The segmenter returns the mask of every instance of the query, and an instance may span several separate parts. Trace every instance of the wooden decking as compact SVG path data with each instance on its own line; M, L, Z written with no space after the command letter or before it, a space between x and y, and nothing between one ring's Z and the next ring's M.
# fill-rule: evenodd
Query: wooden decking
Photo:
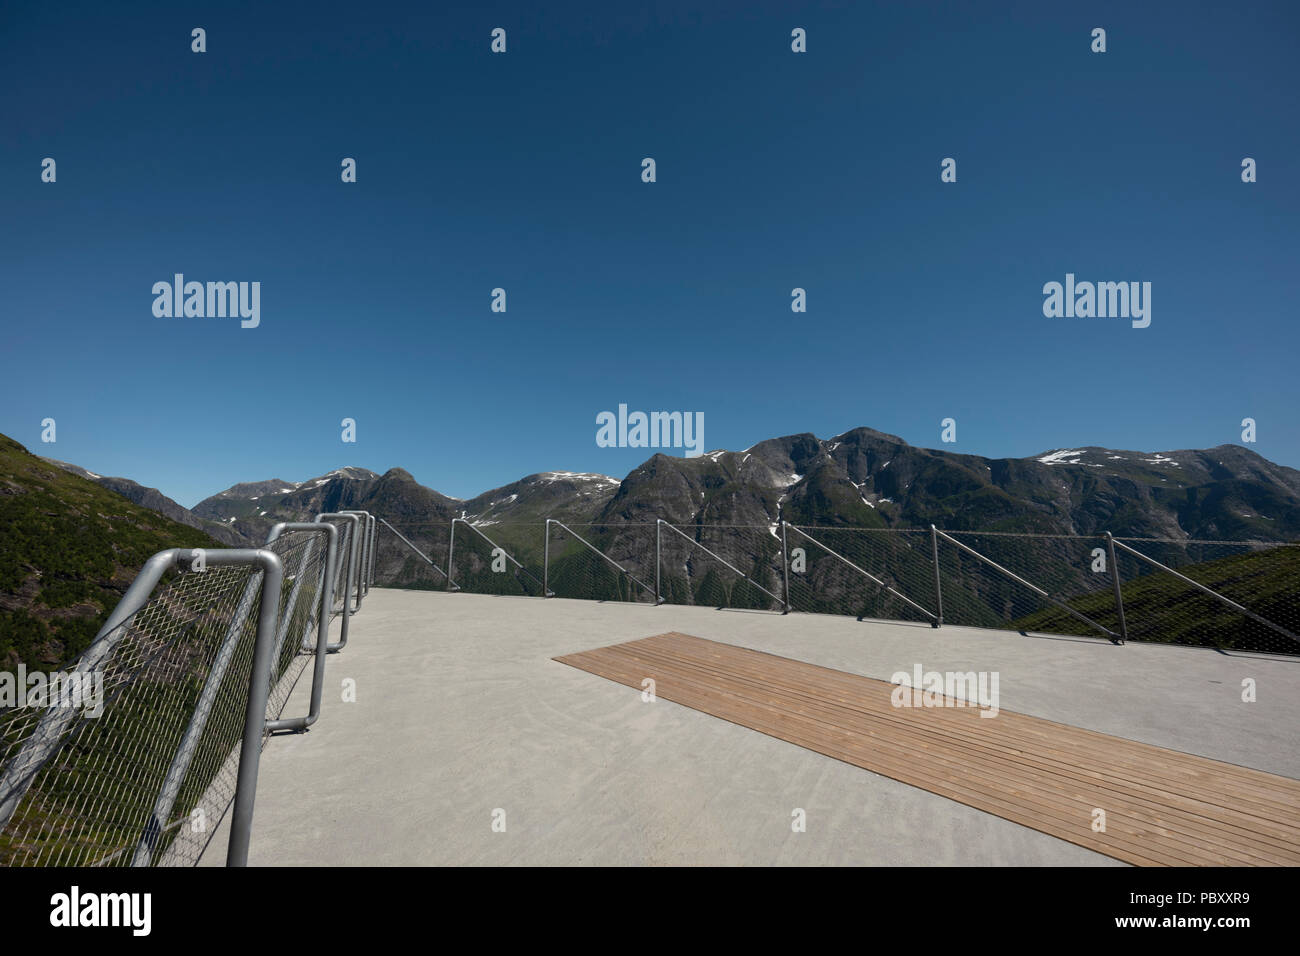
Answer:
M896 707L890 702L894 684L678 633L669 633L554 659L640 690L644 679L653 678L657 696L949 798L1112 857L1137 865L1300 865L1300 781L1011 712L983 719L975 707ZM1105 811L1105 832L1093 831L1094 809Z

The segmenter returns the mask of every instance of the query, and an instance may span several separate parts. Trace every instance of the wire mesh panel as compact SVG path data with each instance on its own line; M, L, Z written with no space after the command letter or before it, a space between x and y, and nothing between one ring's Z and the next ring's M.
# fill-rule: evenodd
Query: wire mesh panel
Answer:
M337 546L333 588L333 602L332 615L340 615L344 608L344 601L351 599L348 586L348 571L349 557L351 553L356 525L348 519L335 517L323 519L322 523L332 524L337 530Z
M317 626L328 554L328 538L317 532L288 531L267 547L281 556L285 571L285 580L283 584L267 718L274 719L280 715L297 681L316 652Z
M781 610L783 605L781 546L778 533L770 527L712 525L676 526L664 524L660 531L660 566L661 594L667 603L764 610Z
M554 596L609 601L654 602L654 526L642 524L602 525L566 525L556 522L549 527L549 563L547 583Z
M1083 536L957 532L939 536L939 561L945 623L1104 638L1120 629L1113 593L1113 585L1104 538ZM1072 608L1076 602L1088 608L1082 614L1095 624L1060 609L1058 605L1036 592L1035 587ZM983 560L953 544L954 540L983 556Z
M1122 631L1114 577L1120 575L1129 639L1300 653L1290 634L1300 634L1298 545L1141 539L1124 541L1174 570L1194 569L1187 575L1267 620L1264 625L1192 585L1119 550L1113 560L1105 537L991 532L951 532L938 535L938 574L944 621L949 624L1094 637L1118 636ZM648 601L656 580L665 603L779 610L786 596L780 526L660 525L657 563L654 523L551 524L549 567L545 567L545 523L498 523L481 526L493 545L458 521L453 576L461 589L486 593L541 594L544 576L556 596L619 601ZM932 539L929 530L800 526L786 526L791 610L932 623L939 612ZM445 588L443 575L396 540L379 558L379 576L387 585ZM448 523L402 524L401 533L438 561L446 560ZM492 553L494 544L523 567Z
M786 527L790 569L791 610L881 619L930 622L937 616L930 534L926 531L792 526Z
M0 837L0 862L10 865L63 865L128 864L215 659L230 634L235 644L225 679L233 683L250 672L258 597L254 588L251 608L240 608L251 574L247 568L219 568L200 573L179 574L127 622L112 656L102 664L103 714L79 716L52 757L47 759ZM44 716L40 711L21 710L0 716L6 766L24 758L24 747ZM243 715L232 694L220 694L209 724L214 737L226 737L227 750L238 741ZM215 777L211 748L191 765L193 778L177 808L187 812Z
M1123 539L1122 543L1178 573L1167 572L1121 549L1119 555L1129 639L1136 640L1292 654L1300 653L1300 545L1251 542L1168 541ZM1227 601L1206 593L1183 578L1196 582ZM1247 609L1255 618L1232 607L1227 600Z
M418 521L406 519L386 519L380 524L379 539L376 548L375 582L377 586L422 590L443 590L447 587L446 568L450 530L450 521Z
M0 778L10 784L31 777L13 812L0 834L0 865L125 865L155 862L194 863L234 797L236 761L245 718L261 594L261 573L242 565L168 572L145 605L113 632L116 639L89 673L103 684L92 705L70 715L50 707L17 707L0 712ZM289 535L270 545L289 571L279 596L277 633L285 636L273 662L269 715L277 715L309 654L302 647L304 634L312 625L324 568L321 545L302 535Z
M543 573L542 560L545 526L534 523L508 525L497 523L476 526L462 522L456 522L449 574L453 583L462 591L473 593L543 596Z

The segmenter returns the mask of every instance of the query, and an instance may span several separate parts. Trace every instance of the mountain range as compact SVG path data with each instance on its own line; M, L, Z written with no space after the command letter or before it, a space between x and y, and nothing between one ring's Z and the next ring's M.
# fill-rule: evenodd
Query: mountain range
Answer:
M463 501L418 484L407 471L396 467L382 475L360 468L344 468L305 482L272 480L234 486L195 505L193 516L259 542L275 520L301 520L322 511L361 507L394 521L442 522L459 516L481 526L556 518L571 523L619 523L664 519L676 524L726 524L768 526L783 518L797 524L868 527L928 527L932 522L942 529L1087 534L1108 530L1118 535L1223 540L1293 540L1300 536L1300 471L1275 464L1239 445L1152 453L1091 447L1053 450L1025 459L995 459L909 445L901 439L863 427L825 440L806 433L764 441L742 451L715 451L689 460L657 453L621 480L600 474L561 472L537 473Z
M73 474L91 481L115 493L140 506L159 513L175 521L205 532L213 538L229 546L247 546L247 538L225 525L200 518L192 512L154 488L144 486L127 478L102 476L89 471L81 466L42 456L42 460Z
M450 519L462 517L481 533L458 538L456 579L490 590L535 594L541 570L541 522L552 517L571 525L612 557L650 577L643 528L661 517L704 542L704 527L745 526L749 531L710 532L709 541L772 591L781 574L772 557L777 521L835 529L939 528L949 530L1156 537L1187 541L1293 541L1300 537L1300 473L1236 445L1153 453L1095 447L1061 448L1023 459L993 459L941 449L920 449L886 433L859 427L828 440L806 433L767 440L741 451L715 451L692 459L656 454L621 479L593 473L540 472L466 500L440 494L398 467L381 474L349 466L303 481L269 479L237 484L186 509L156 489L29 453L17 443L0 435L0 516L6 532L0 558L0 657L48 663L65 660L89 638L148 553L169 546L258 546L276 521L310 520L317 512L362 509L384 517L444 567ZM673 600L770 607L763 593L732 594L733 580L686 549L665 568L665 593ZM630 585L573 540L552 547L552 587L569 577L574 595L622 595ZM438 587L441 580L409 551L384 545L379 552L376 583ZM862 602L833 563L821 565L818 599L839 613ZM533 571L509 576L487 574L486 533ZM923 567L912 545L898 544L884 564ZM980 585L980 601L1002 600L1001 584ZM1071 589L1083 572L1075 570L1060 586Z

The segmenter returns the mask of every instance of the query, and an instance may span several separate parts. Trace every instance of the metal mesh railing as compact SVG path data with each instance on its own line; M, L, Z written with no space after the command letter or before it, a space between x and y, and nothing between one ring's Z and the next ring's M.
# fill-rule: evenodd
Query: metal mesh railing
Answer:
M709 525L680 526L663 523L660 533L660 555L661 593L665 603L711 606L730 609L783 610L783 593L780 540L767 527Z
M180 573L124 625L116 649L101 665L104 714L80 716L65 733L58 751L44 762L0 837L0 863L7 865L94 865L130 862L166 773L215 658L237 616L236 612L253 572L232 566L198 573ZM45 755L30 746L52 711L25 707L0 716L0 738L6 773L16 774ZM248 676L252 649L250 615L237 627L229 674ZM217 773L207 759L194 764L194 782L178 809L189 812ZM220 704L213 716L214 736L219 736L228 713Z
M1120 580L1127 639L1287 654L1300 652L1300 545L1256 542L1222 542L1116 538L1116 569ZM1118 607L1109 589L1078 589L1067 603L1109 627L1118 627ZM1059 610L1046 609L1025 617L1019 624L1031 630L1070 632Z
M543 562L546 581L553 596L571 598L648 603L654 603L654 554L653 525L604 525L551 522Z
M357 523L342 517L329 517L320 520L332 524L336 528L338 544L337 548L340 559L336 563L332 589L333 597L332 615L342 614L345 600L352 601L354 590L349 590L349 558L354 552L354 533Z
M489 523L476 528L509 554L511 562L491 572L492 545L459 518L454 542L447 522L394 523L388 527L451 563L455 586L467 592L539 595L544 581L551 596L613 601L642 601L775 611L784 610L1112 639L1184 644L1291 654L1300 653L1300 544L1272 542L1212 542L1166 539L1109 539L1104 536L806 526L779 522L766 526L674 525L663 522L580 524L571 522ZM440 569L400 546L379 551L378 580L399 587L447 587Z
M375 560L377 581L382 581L386 586L416 590L443 590L447 588L446 562L450 543L450 521L432 522L394 516L384 518L380 523L381 540L396 541L396 546L377 546Z
M543 547L544 525L532 524L505 525L496 523L481 528L464 521L457 521L449 534L449 541L454 535L454 546L449 546L449 561L448 574L454 587L472 593L532 596L543 596Z
M863 618L929 622L937 618L930 532L881 529L835 528L791 525L787 529L787 543L790 554L790 597L792 610L847 615Z
M970 532L950 532L939 537L939 563L945 622L970 626L1021 629L1095 637L1119 635L1118 613L1115 608L1112 576L1104 539L1061 535L1022 535ZM1068 606L1090 595L1099 599L1085 604L1092 614L1079 610L1087 620L1077 617L1053 602L1053 598ZM1040 626L1026 627L1023 622L1038 614Z
M154 556L71 674L81 675L91 690L72 708L49 697L0 711L0 865L187 865L196 862L242 785L242 741L266 739L266 722L278 719L306 665L324 646L318 632L332 538L320 527L290 526L260 550L171 551ZM265 708L256 726L247 721L260 696L249 697L258 685L264 688ZM268 661L266 684L254 683L258 660ZM314 721L320 694L313 688L313 713L301 725ZM274 615L263 614L265 600L275 601ZM346 580L346 559L338 573Z
M298 679L316 651L315 632L319 614L327 555L326 539L319 535L293 531L267 546L281 554L285 569L285 596L281 604L280 625L276 637L273 676L267 710L268 719L279 717Z

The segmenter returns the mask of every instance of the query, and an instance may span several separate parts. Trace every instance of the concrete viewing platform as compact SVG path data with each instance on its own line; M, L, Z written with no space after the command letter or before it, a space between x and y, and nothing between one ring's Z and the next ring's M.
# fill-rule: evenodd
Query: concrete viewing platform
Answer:
M1300 778L1300 660L1264 655L964 628L867 621L833 616L373 589L352 621L347 649L328 658L322 715L308 733L273 737L263 751L249 858L251 865L1120 865L1121 861L1010 820L661 697L646 703L638 690L552 659L674 631L884 681L900 670L997 673L1000 709L1294 779ZM200 862L224 864L228 815ZM310 670L298 681L286 712L306 712ZM1281 829L1300 827L1299 806L1278 824ZM1253 681L1256 700L1242 701L1246 680ZM345 682L355 682L355 701L343 700ZM804 811L805 831L791 828L798 809Z

